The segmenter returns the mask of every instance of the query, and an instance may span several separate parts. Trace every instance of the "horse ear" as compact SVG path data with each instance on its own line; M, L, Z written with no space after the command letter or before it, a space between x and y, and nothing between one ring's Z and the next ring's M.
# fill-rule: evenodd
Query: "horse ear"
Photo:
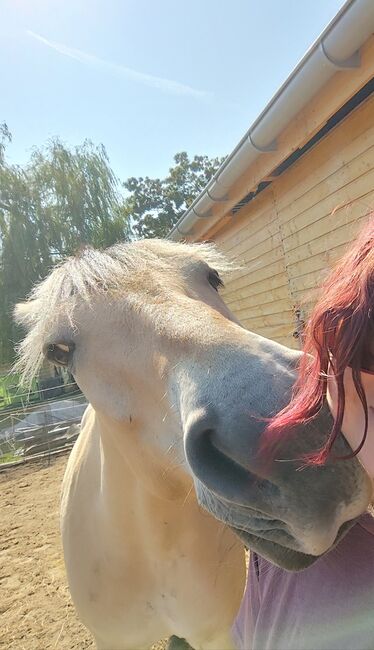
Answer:
M35 300L33 301L18 303L15 307L13 313L13 317L16 323L23 326L29 330L33 324L35 318L36 310Z

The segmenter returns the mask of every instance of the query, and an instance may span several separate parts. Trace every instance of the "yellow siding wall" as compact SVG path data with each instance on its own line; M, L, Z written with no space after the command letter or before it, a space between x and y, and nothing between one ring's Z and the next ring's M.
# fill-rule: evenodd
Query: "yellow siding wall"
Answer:
M278 221L271 192L267 191L256 199L256 210L251 209L251 215L233 217L233 225L215 237L220 248L226 252L231 259L243 266L242 270L234 273L227 281L223 296L228 306L238 317L246 328L290 345L289 335L290 325L292 321L292 308L288 288L288 281L281 238Z
M356 109L297 162L288 169L255 199L237 213L226 227L214 235L214 240L232 259L243 266L242 270L236 271L228 281L224 293L225 301L248 329L293 347L298 347L298 341L293 336L296 326L294 308L302 307L307 314L315 299L315 290L326 272L339 257L353 238L365 218L374 207L374 96Z

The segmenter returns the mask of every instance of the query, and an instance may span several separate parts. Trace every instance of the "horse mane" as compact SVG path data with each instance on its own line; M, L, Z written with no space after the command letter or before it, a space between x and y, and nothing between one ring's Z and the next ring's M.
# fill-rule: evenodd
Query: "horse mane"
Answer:
M282 435L287 435L294 430L297 425L304 424L316 416L326 401L327 386L329 375L335 376L338 392L337 416L324 446L304 459L307 464L320 465L325 463L340 432L344 414L345 398L343 379L345 368L351 367L355 387L363 407L366 422L361 443L358 448L342 458L346 459L354 457L361 449L366 439L368 424L368 409L365 394L361 380L361 369L365 369L373 358L373 354L370 350L370 341L374 342L374 216L371 217L356 239L322 285L320 298L316 304L306 325L303 352L299 365L297 378L290 403L270 420L265 432L262 450L272 454L280 441Z
M159 278L163 278L165 285L175 286L179 277L183 276L183 268L188 268L192 262L203 262L220 273L224 273L233 267L213 244L183 244L164 240L152 239L117 244L104 250L85 247L75 255L56 265L48 276L33 288L26 301L16 306L14 310L15 321L27 328L28 333L16 348L17 360L13 368L14 372L20 373L21 383L30 386L33 378L38 374L44 358L43 348L48 338L48 334L61 318L62 313L70 328L74 329L74 313L76 305L84 303L91 308L93 299L101 294L123 296L130 284L132 290L140 287L144 288L152 273L156 272Z

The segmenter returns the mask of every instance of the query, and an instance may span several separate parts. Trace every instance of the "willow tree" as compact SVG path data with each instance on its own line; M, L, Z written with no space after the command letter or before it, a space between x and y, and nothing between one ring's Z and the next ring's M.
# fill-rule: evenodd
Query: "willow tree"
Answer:
M0 356L2 364L11 361L19 334L12 322L11 314L14 303L24 299L34 284L46 276L53 265L67 255L73 254L83 246L105 247L118 241L128 239L130 231L128 218L123 208L123 201L118 181L110 167L105 148L87 141L71 150L58 139L51 140L43 149L35 149L28 164L23 167L6 163L6 145L12 139L5 123L0 128L0 287Z

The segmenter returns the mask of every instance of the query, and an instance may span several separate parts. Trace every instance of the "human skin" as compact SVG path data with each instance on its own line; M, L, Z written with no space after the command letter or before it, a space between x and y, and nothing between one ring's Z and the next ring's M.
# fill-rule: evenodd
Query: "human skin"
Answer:
M344 373L345 407L341 429L343 434L353 451L357 449L361 443L365 427L365 416L363 407L353 382L352 369L348 367ZM374 371L361 371L361 381L366 397L368 409L368 429L366 439L362 448L357 455L358 459L373 482L374 480ZM334 376L329 376L328 383L327 400L334 419L337 413L337 386Z

